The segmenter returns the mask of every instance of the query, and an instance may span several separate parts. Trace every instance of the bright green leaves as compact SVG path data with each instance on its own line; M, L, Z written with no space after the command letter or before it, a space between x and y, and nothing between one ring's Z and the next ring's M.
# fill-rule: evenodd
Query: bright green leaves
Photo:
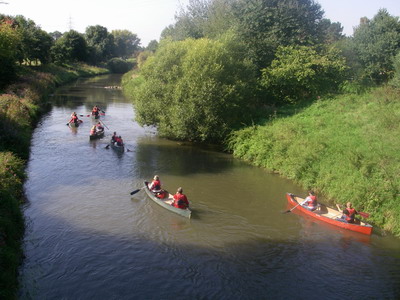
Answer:
M302 99L324 94L331 91L335 91L344 78L344 73L346 69L346 65L344 59L335 48L330 48L323 51L319 52L314 47L298 46L297 47L290 46L278 48L275 59L269 68L263 69L261 82L271 93L276 99L283 99L288 102L296 102Z
M157 125L160 135L175 139L183 140L216 142L224 138L231 129L236 127L245 119L247 108L251 103L251 98L245 97L248 92L246 83L256 76L252 65L240 58L240 51L234 51L240 46L232 47L227 45L232 42L229 38L223 41L215 41L207 39L194 40L190 39L179 42L163 41L155 55L147 60L140 72L144 79L132 90L138 121L142 124L150 124Z

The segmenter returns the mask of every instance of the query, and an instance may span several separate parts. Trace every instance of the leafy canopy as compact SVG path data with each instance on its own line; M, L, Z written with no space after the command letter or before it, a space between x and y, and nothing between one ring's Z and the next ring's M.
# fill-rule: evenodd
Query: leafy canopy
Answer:
M239 126L241 122L245 120L248 109L252 104L251 93L247 87L247 82L255 78L254 66L242 57L242 50L240 44L228 38L218 41L206 39L195 40L191 39L178 42L163 40L154 56L148 58L141 70L141 77L136 79L137 83L132 94L134 98L135 107L138 122L144 125L157 125L161 136L182 140L214 142L224 138L231 129Z

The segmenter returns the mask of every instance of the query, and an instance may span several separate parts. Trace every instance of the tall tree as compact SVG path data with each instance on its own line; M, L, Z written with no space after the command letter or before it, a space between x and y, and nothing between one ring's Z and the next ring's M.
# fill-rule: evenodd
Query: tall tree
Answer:
M0 21L0 65L1 63L0 72L0 88L11 81L15 78L16 70L16 54L21 40L21 36L17 29L13 27L13 21L9 19L4 19Z
M386 81L392 77L394 71L393 60L395 56L399 51L400 47L400 22L398 17L391 16L385 9L380 9L372 20L365 18L361 19L361 24L354 30L353 38L355 49L364 70L363 76L378 84Z
M252 60L261 68L268 66L274 58L274 53L279 46L300 45L313 45L317 44L320 37L318 24L321 20L324 12L321 9L320 5L312 0L238 0L235 11L236 17L239 21L238 32L248 46L248 53Z
M89 61L94 64L106 61L113 56L114 42L114 36L108 32L107 28L99 25L91 26L87 27L85 33L85 37L87 42L89 53Z
M75 62L80 61L82 62L87 60L87 44L84 36L80 33L71 29L69 32L65 33L62 37L57 40L51 50L52 54L52 58L54 62L58 63L71 62Z
M110 33L113 35L114 45L114 55L118 57L125 58L127 58L133 55L138 49L140 44L140 40L137 36L137 35L127 30L114 30Z

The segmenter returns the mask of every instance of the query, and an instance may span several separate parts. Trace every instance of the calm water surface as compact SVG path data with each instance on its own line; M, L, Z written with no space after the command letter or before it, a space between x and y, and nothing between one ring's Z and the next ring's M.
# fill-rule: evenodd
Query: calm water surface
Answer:
M29 177L25 186L28 203L25 210L27 229L24 243L26 258L20 270L20 299L398 299L400 295L400 240L375 234L369 237L317 224L295 213L281 214L286 208L285 192L292 192L303 196L306 192L290 181L235 160L229 155L160 139L153 128L143 128L134 123L134 108L119 90L106 89L105 86L120 85L118 76L102 76L79 81L59 89L53 96L53 109L43 117L33 136L30 160L27 171ZM151 202L143 191L131 196L130 192L142 186L143 180L150 180L154 174L159 174L164 187L173 192L180 185L191 202L193 213L191 221L176 215ZM108 128L105 139L89 142L90 118L86 117L95 103L107 112L102 120ZM119 154L112 149L105 148L113 131L121 135L130 151ZM66 125L72 111L82 114L84 123L74 131Z

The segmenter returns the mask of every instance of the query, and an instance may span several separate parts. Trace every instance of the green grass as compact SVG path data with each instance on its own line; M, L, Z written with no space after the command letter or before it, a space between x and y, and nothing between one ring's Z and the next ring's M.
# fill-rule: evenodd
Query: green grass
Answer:
M334 98L321 99L310 106L291 116L279 118L233 133L228 146L235 156L259 166L273 170L297 182L305 188L312 188L336 203L344 203L350 200L361 211L365 211L371 213L370 222L400 237L400 207L397 205L400 199L400 90L388 87L384 87L362 95L345 95Z

